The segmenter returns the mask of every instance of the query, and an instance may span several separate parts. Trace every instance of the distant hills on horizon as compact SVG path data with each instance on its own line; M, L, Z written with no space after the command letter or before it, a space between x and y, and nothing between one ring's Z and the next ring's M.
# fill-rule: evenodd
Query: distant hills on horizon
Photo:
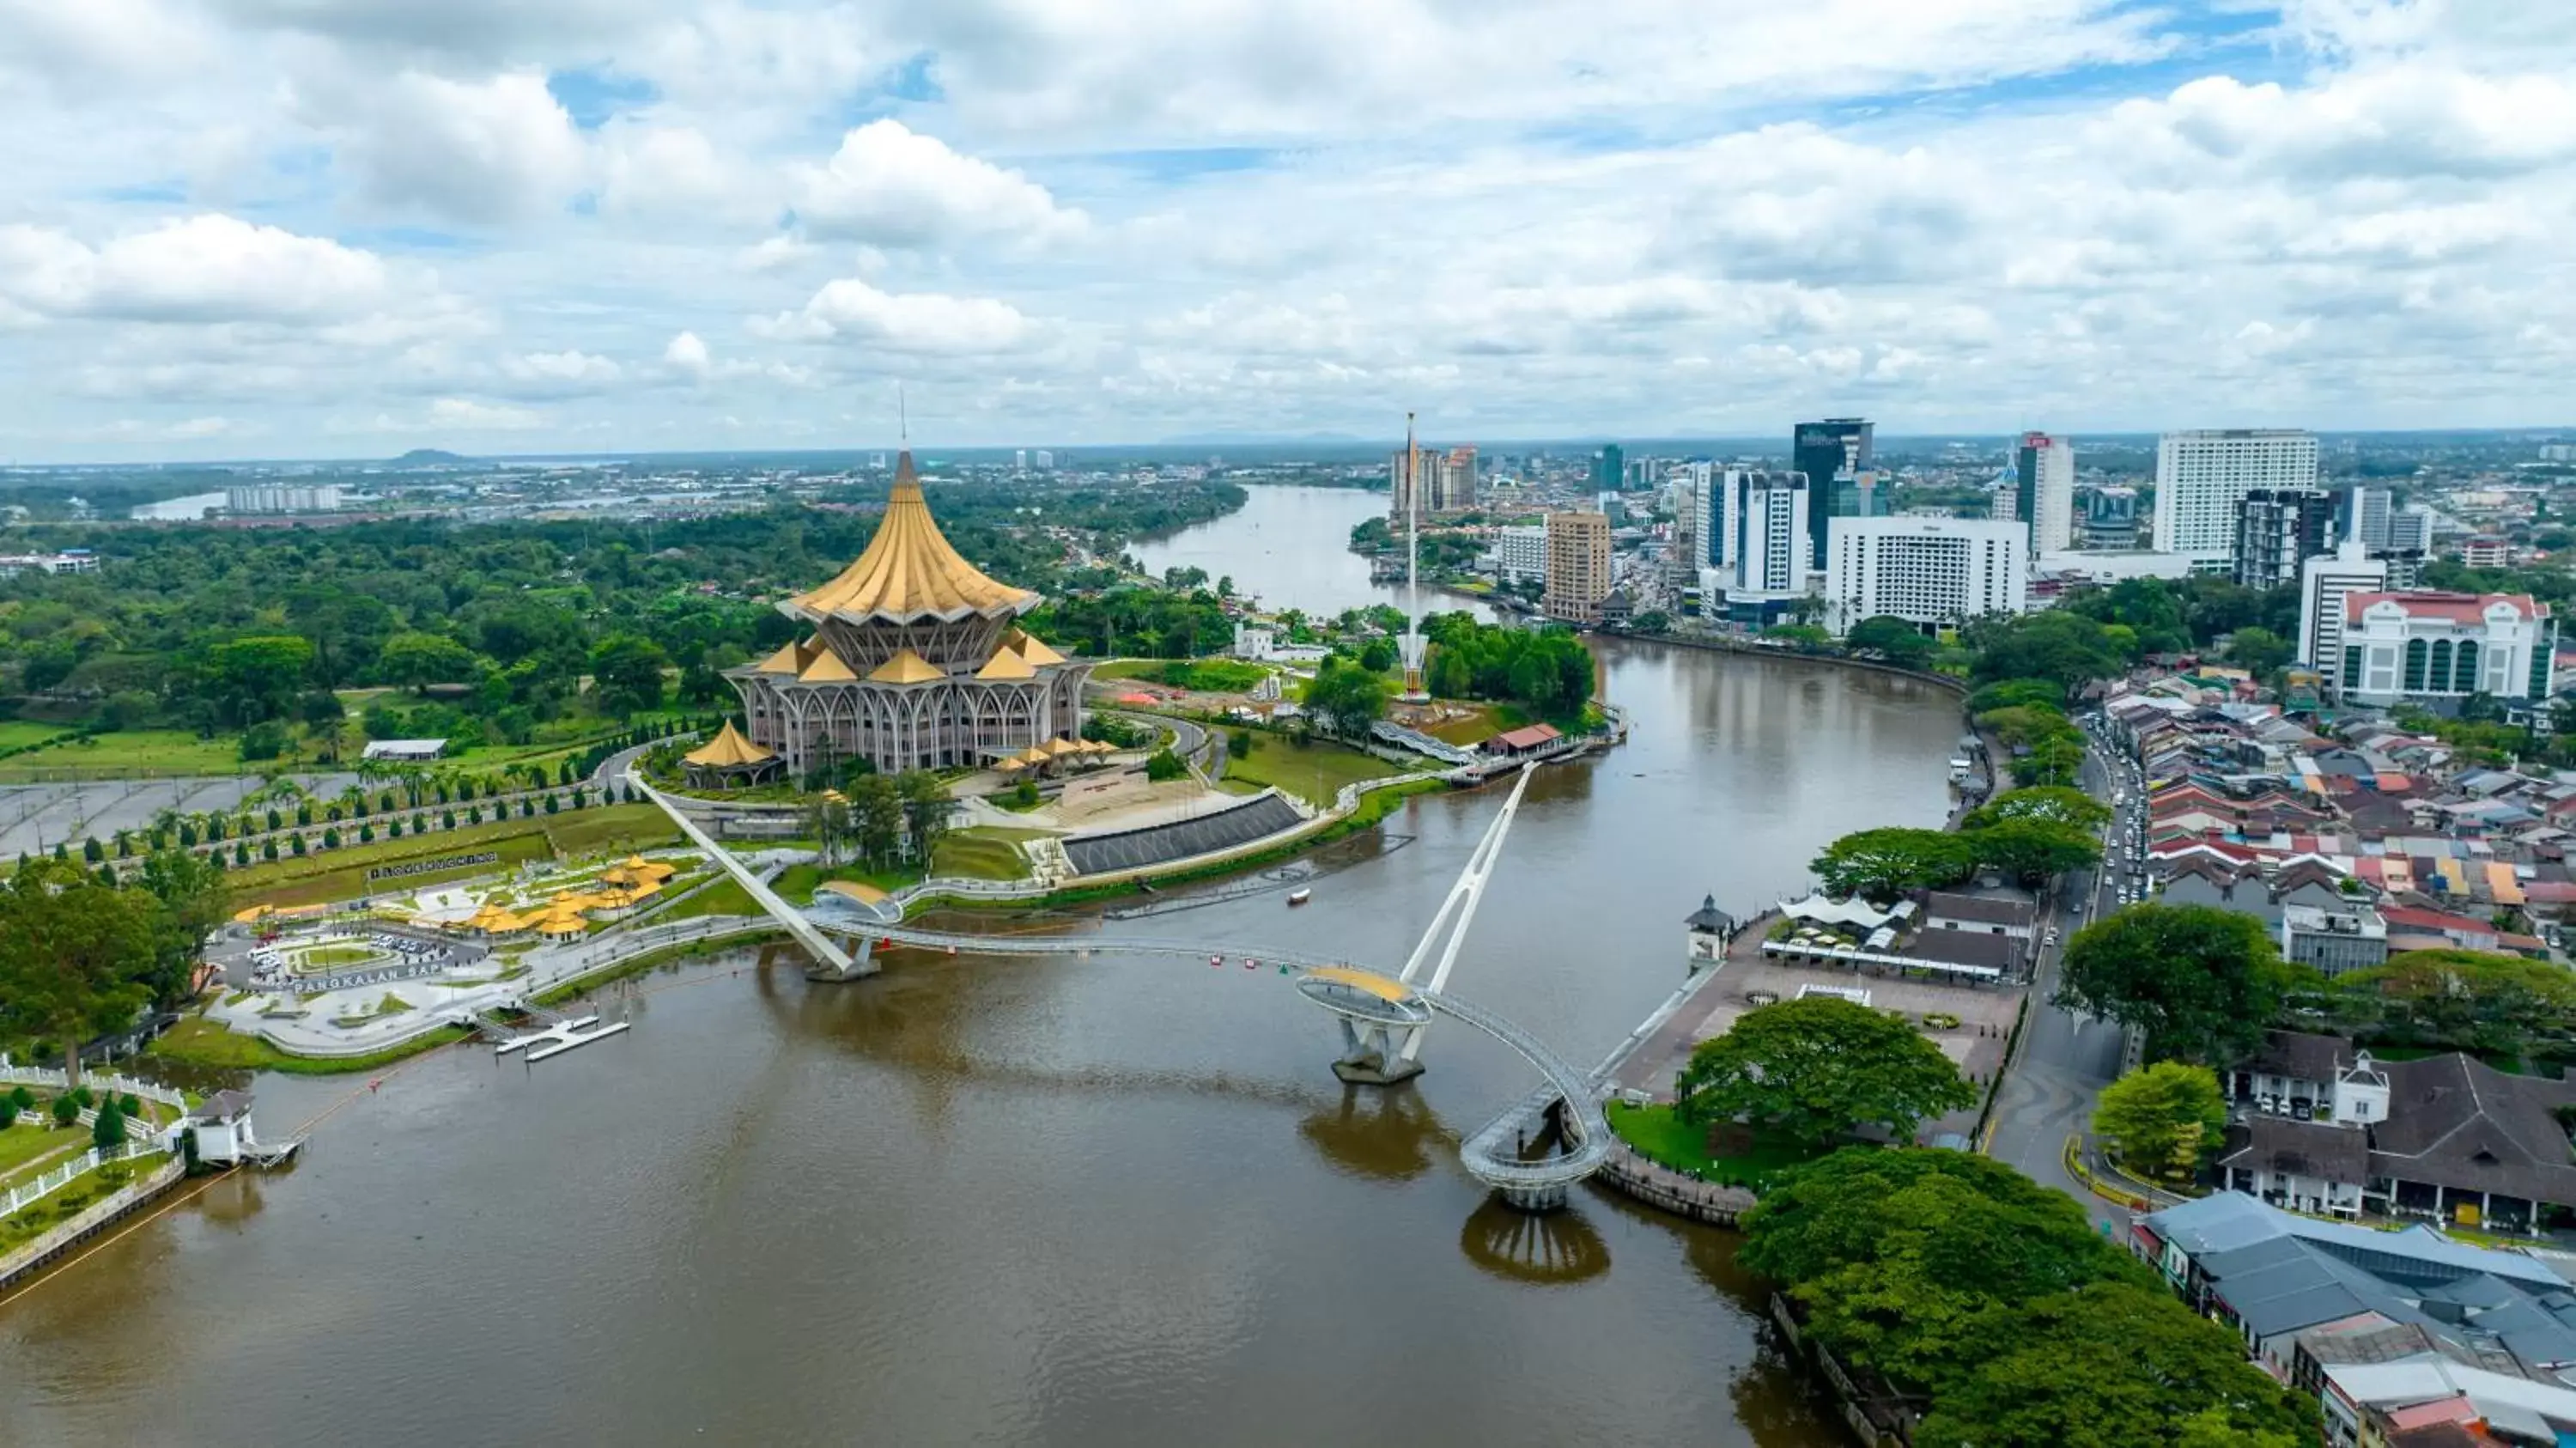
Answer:
M329 467L407 470L456 467L643 462L685 463L745 460L839 467L866 466L878 455L892 456L901 443L852 447L493 454L470 455L439 448L415 448L390 459L260 458L174 462L13 464L0 472L220 472L235 468ZM1379 459L1403 444L1401 436L1375 439L1328 430L1302 433L1211 433L1183 435L1148 443L933 447L914 445L913 452L926 463L945 461L985 463L1008 461L1018 452L1052 451L1059 466L1122 462L1202 462L1213 454L1230 463L1335 462ZM1722 457L1786 454L1788 428L1774 435L1658 436L1600 434L1542 438L1432 432L1421 435L1425 444L1471 443L1488 452L1586 453L1612 442L1637 455L1705 454ZM2451 445L2576 439L2576 425L2457 429L2316 430L2321 441ZM1961 447L2000 452L2020 430L2010 432L1878 433L1876 446L1884 454L1911 454ZM2081 445L2153 448L2158 432L2074 432L2070 434Z

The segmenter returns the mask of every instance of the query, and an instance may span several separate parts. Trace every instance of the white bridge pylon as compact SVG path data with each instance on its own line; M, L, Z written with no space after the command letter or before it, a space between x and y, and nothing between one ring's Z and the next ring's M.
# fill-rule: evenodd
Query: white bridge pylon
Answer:
M1396 979L1403 985L1438 997L1449 980L1518 806L1537 765L1524 764L1507 799L1432 918ZM1342 1081L1364 1084L1392 1084L1419 1074L1424 1068L1419 1058L1428 1024L1397 1025L1340 1017L1347 1050L1333 1068Z

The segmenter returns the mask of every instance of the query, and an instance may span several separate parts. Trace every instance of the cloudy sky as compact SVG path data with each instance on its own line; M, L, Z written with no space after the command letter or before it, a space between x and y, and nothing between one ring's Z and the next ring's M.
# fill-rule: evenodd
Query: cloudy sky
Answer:
M1033 0L0 0L0 461L380 455L424 445L487 452L884 445L900 381L924 443L1082 445L1214 432L1395 434L1409 406L1438 438L1781 433L1797 415L1863 413L1889 431L2576 423L2576 5L2557 0Z

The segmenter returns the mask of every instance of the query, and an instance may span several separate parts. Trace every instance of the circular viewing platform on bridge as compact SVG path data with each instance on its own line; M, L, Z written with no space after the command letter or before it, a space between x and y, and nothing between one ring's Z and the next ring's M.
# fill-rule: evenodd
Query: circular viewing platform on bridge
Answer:
M1416 1027L1429 1024L1433 1012L1417 991L1393 977L1350 966L1324 966L1307 971L1295 984L1301 994L1338 1015L1383 1026Z

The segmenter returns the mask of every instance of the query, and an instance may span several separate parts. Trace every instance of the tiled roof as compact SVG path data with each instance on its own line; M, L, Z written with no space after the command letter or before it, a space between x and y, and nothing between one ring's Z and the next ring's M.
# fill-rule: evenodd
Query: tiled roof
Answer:
M2369 608L2386 602L2400 605L2409 617L2445 619L2457 623L2483 623L2488 610L2499 603L2511 605L2523 619L2541 617L2539 607L2529 594L2474 594L2419 592L2348 593L2345 597L2345 618L2348 623L2358 621Z

